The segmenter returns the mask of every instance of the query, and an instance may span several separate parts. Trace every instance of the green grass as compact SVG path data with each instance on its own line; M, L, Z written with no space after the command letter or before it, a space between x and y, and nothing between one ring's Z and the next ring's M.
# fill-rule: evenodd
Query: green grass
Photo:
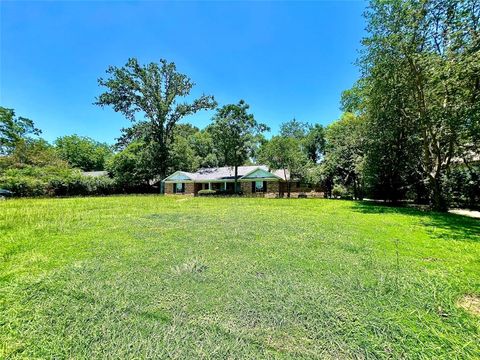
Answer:
M455 215L430 213L354 202L312 199L225 199L146 196L123 197L16 200L0 202L0 358L328 358L404 358L471 359L480 357L480 319L455 305L463 294L480 295L480 221Z

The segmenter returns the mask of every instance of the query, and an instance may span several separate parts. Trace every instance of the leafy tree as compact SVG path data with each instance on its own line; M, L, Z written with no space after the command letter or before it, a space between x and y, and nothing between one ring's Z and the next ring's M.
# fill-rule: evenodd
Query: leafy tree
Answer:
M324 163L324 172L330 179L329 183L353 188L353 197L360 200L363 196L363 180L362 176L363 172L365 140L365 123L363 119L351 113L344 113L340 120L334 122L327 127L325 133L326 147Z
M55 167L59 169L64 169L69 167L67 162L61 159L53 146L43 139L35 139L27 138L27 139L20 141L9 155L0 157L0 169L14 168L37 167Z
M189 124L179 124L175 126L173 143L172 143L170 156L172 169L179 169L190 172L196 171L200 165L200 158L197 154L194 147L195 136L199 131L199 129Z
M143 186L148 186L150 178L150 173L147 165L150 161L149 157L149 152L145 150L145 144L138 142L133 142L107 160L106 167L108 172L113 176L117 183L125 189L133 188Z
M212 134L213 142L217 152L219 160L224 164L235 168L235 191L237 191L237 186L238 166L241 166L249 157L256 146L258 139L258 134L268 130L268 127L264 124L257 122L252 114L248 114L249 105L242 100L237 104L232 104L226 105L218 109L208 130Z
M192 143L196 156L197 154L199 168L217 167L219 163L215 150L213 142L212 134L207 130L202 130L197 132L193 136Z
M376 154L383 147L385 153L392 155L388 161L392 165L390 172L386 166L376 172L389 172L379 177L398 190L405 182L415 184L417 176L410 179L412 171L409 166L400 162L399 166L393 166L397 159L407 158L413 164L418 165L418 171L430 190L432 206L438 210L445 210L446 204L444 181L455 158L462 157L475 142L475 133L478 133L480 118L480 21L480 8L476 0L447 1L434 0L428 1L373 0L366 14L369 36L363 41L364 50L359 62L362 67L362 77L348 97L350 105L361 109L370 125L370 133L376 134ZM412 147L418 149L421 161L417 163L415 153L411 152Z
M5 155L11 153L20 142L26 140L29 135L39 136L42 131L36 128L32 120L22 117L16 117L13 109L8 109L0 106L0 155Z
M308 132L305 136L303 140L303 148L308 158L313 164L317 164L321 161L324 154L325 148L325 130L321 124L315 124L309 128Z
M108 89L98 97L95 104L101 106L112 106L115 111L122 113L125 117L133 122L137 120L136 116L139 112L144 120L142 120L144 141L150 152L150 178L158 177L164 178L168 171L170 159L170 147L172 143L174 134L174 126L184 117L195 113L203 109L212 109L217 105L212 96L203 95L189 103L179 101L189 95L194 84L189 77L178 72L174 63L169 63L163 59L159 63L151 63L147 65L140 65L135 58L131 58L124 67L119 67L112 66L107 69L108 79L98 79L99 85Z
M88 137L84 137L76 135L70 135L57 138L54 143L59 156L70 164L73 168L79 168L85 171L100 170L104 170L106 160L112 155L111 147L107 144L98 142Z
M272 169L279 170L279 169L283 170L285 178L287 181L287 197L290 197L291 189L291 184L292 178L303 178L304 176L308 161L301 148L301 141L293 137L273 136L271 140L265 143L261 148L259 152L259 160L266 164Z
M310 125L306 122L302 122L298 121L294 118L292 120L285 122L280 125L280 136L286 137L290 137L294 138L298 140L303 140L306 136L310 129Z

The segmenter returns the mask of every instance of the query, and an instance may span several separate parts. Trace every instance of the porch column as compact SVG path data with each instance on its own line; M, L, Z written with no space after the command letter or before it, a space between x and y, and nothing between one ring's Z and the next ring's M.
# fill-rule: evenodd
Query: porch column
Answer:
M211 182L208 183L209 187L209 190L211 190Z

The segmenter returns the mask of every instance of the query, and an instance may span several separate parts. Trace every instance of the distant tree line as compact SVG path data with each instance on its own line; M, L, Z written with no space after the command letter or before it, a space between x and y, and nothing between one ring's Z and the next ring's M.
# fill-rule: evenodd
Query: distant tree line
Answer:
M0 108L0 186L24 195L60 195L158 190L161 180L173 171L181 170L193 172L204 167L231 166L237 171L237 166L255 163L290 172L291 178L324 189L326 197L359 199L370 198L394 202L407 200L430 205L438 211L453 205L476 207L480 200L480 8L475 0L466 0L449 2L434 0L427 1L373 0L365 14L368 32L358 62L362 75L353 87L342 94L343 116L327 126L292 119L281 124L279 133L268 139L264 135L270 128L256 120L245 101L219 106L212 95L203 95L190 101L186 100L195 84L189 77L177 71L175 64L162 59L159 63L140 64L133 57L122 67L109 67L98 83L104 90L93 104L111 107L131 121L113 146L75 135L63 136L50 144L40 138L41 132L30 119L16 117L12 109ZM203 130L184 122L184 118L199 111L215 109L210 125ZM86 179L80 171L106 170L111 178Z

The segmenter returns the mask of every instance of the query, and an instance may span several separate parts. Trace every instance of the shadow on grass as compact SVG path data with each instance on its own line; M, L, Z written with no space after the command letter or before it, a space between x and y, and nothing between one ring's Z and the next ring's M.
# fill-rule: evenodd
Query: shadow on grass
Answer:
M418 209L402 206L396 206L370 202L365 202L355 202L353 206L353 211L365 214L398 214L410 216L418 218L425 227L438 228L445 231L432 231L430 235L435 238L446 240L469 241L476 242L480 242L480 220L460 215L430 211L423 211Z

